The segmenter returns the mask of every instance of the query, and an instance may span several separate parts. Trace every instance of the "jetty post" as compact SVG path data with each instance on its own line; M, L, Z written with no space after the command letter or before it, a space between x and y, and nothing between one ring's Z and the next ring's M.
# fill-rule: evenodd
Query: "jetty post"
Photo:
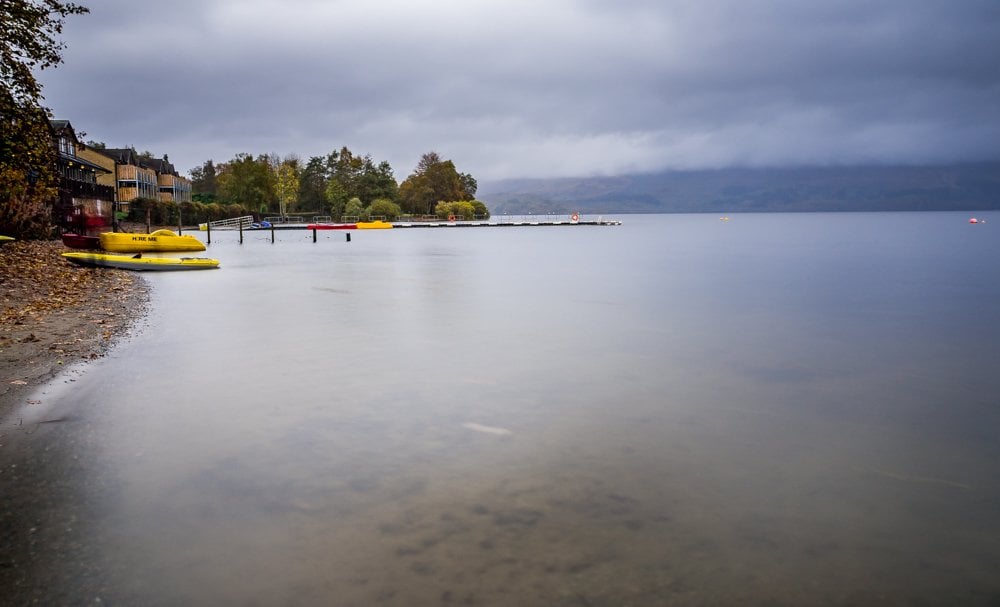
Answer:
M211 245L211 221L210 221L206 223L207 240L207 244Z

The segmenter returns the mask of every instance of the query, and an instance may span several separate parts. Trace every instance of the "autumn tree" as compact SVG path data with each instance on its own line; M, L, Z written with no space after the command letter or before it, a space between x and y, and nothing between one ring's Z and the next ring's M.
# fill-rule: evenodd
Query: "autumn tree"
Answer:
M451 160L442 160L436 152L431 151L422 156L415 170L399 187L399 202L404 212L418 214L434 214L437 203L443 201L452 201L471 200L475 194L475 179L470 175L459 174Z
M42 70L60 65L65 44L55 38L61 33L66 16L89 13L87 8L79 5L51 0L3 0L0 4L0 135L0 233L22 237L46 236L50 221L48 204L55 197L57 180L55 154L51 144L48 110L41 105L43 98L41 85L34 76L33 70Z
M224 204L238 204L248 209L265 213L277 210L277 201L275 173L271 168L271 158L267 155L261 155L256 158L247 153L241 153L225 164L217 178L219 197Z
M299 180L299 169L298 171L299 160L297 156L289 155L278 164L275 177L276 183L276 192L279 204L280 213L283 217L288 211L293 209L297 206L299 189L300 185Z
M387 199L391 201L397 197L398 187L390 165L386 160L377 164L369 153L363 156L356 155L346 145L338 151L331 152L326 158L327 173L325 191L332 216L338 216L345 213L346 203L352 198L358 198L363 206L370 206L375 199Z

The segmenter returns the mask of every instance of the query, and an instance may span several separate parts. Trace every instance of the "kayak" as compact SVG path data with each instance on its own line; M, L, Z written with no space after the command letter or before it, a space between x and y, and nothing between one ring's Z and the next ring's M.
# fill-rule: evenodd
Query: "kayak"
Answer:
M70 248L79 249L100 249L100 238L97 236L92 236L69 233L64 233L61 238L64 245Z
M150 252L194 252L206 250L205 244L193 236L189 235L179 235L170 230L163 229L147 234L139 234L119 232L105 232L100 235L101 248L107 251L121 253Z
M307 224L306 228L309 230L335 230L354 229L358 228L358 224L354 223L339 223L335 224L329 223L315 223L311 224Z
M7 236L1 235L0 236L0 244L2 244L16 240L15 238Z
M139 271L168 271L214 269L219 267L219 261L215 259L203 258L183 258L143 257L139 254L133 256L96 253L68 252L61 255L70 262L79 265L94 267L99 267L134 270Z

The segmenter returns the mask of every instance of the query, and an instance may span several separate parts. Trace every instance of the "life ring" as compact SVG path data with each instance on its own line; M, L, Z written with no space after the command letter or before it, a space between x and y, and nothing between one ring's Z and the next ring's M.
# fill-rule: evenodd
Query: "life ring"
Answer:
M457 220L456 219L455 215L449 215L448 220L449 222L453 222Z
M577 213L573 213L571 216L571 221L576 222L580 221L579 220L579 214Z

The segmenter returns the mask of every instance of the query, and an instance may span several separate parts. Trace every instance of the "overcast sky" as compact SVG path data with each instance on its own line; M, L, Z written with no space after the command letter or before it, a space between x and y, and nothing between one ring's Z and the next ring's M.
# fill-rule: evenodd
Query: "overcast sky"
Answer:
M220 164L238 153L316 156L344 147L391 163L398 181L410 174L424 152L432 149L478 179L602 175L669 169L802 164L913 163L1000 159L1000 0L225 0L184 0L156 3L115 0L82 0L92 13L67 19L63 65L40 74L48 107L91 139L167 155L182 174L210 159Z

